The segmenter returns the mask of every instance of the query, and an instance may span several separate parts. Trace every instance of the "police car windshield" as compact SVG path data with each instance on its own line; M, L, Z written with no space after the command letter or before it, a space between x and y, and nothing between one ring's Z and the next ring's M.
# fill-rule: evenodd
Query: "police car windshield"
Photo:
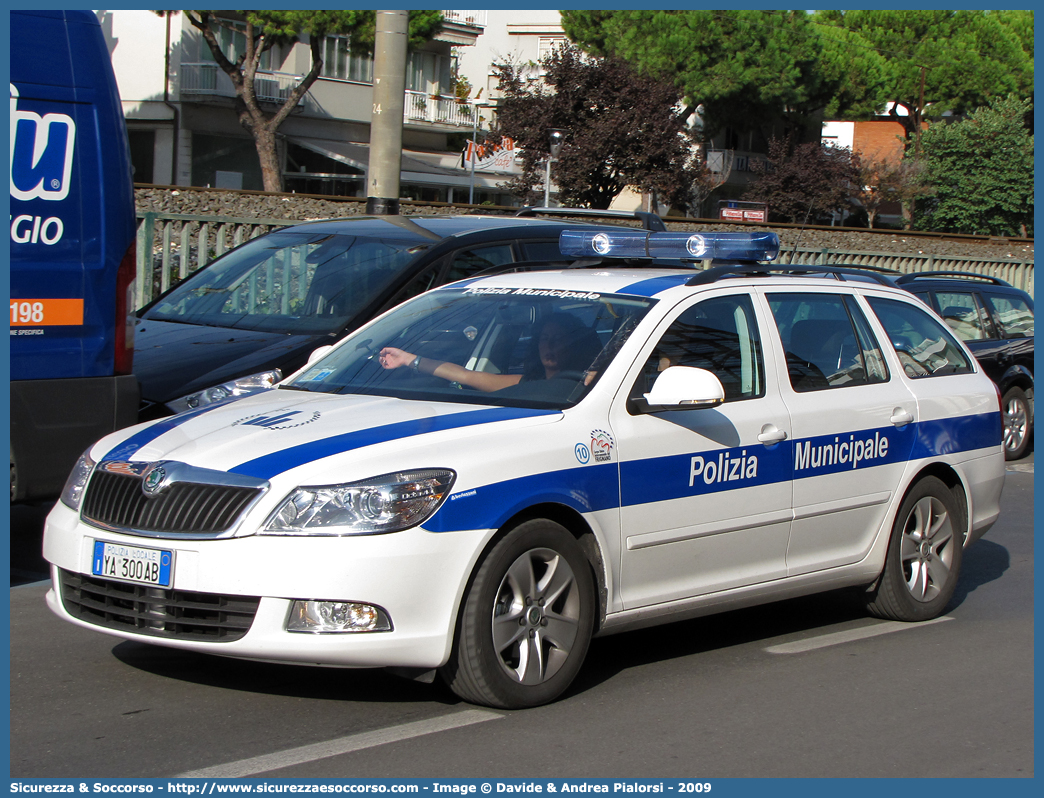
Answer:
M150 320L285 333L319 334L341 331L357 313L367 306L405 270L419 250L416 237L400 239L384 236L378 238L290 230L276 232L253 240L192 275L147 311L143 317Z
M283 387L329 393L379 395L410 399L539 408L562 409L578 403L596 382L656 299L573 291L474 286L469 288L434 290L400 306L386 316L358 332Z

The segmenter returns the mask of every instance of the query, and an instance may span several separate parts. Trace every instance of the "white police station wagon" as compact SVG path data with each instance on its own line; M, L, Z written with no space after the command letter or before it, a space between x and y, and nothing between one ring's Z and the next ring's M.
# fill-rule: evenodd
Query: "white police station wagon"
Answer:
M970 354L916 297L852 270L771 267L779 245L774 235L563 231L561 245L575 268L480 276L423 294L359 329L272 390L131 428L106 437L82 456L47 523L43 550L53 569L48 606L72 623L131 639L206 653L277 662L391 669L424 680L438 674L465 700L501 708L548 703L569 687L594 636L845 586L862 587L871 614L911 622L941 614L955 589L963 550L996 522L1004 475L999 395ZM714 259L706 271L658 267L655 258Z

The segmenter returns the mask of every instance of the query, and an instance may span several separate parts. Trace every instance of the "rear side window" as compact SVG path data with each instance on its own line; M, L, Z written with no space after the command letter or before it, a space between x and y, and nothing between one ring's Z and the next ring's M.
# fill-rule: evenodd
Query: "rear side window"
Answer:
M987 294L986 301L992 306L995 317L1001 327L1000 334L1006 338L1034 337L1034 314L1027 302L1020 297L1012 295Z
M472 275L490 268L511 263L515 260L510 243L502 243L494 245L473 248L455 253L447 271L444 282L448 283L467 278Z
M969 292L936 291L936 297L942 318L961 340L968 341L984 340L990 336L986 321L984 312L974 294Z
M527 241L522 244L524 255L524 260L529 261L555 261L562 260L563 257L559 248L559 241L556 239L552 241Z
M972 372L972 366L947 328L918 306L904 302L878 297L868 297L868 302L884 328L908 377L915 378Z
M869 384L888 381L888 373L881 351L858 304L851 296L816 293L778 293L767 296L786 353L788 373L792 387L798 393Z

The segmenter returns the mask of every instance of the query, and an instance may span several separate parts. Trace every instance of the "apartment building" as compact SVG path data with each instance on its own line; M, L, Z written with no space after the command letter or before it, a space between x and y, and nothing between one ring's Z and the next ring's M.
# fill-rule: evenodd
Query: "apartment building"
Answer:
M233 85L216 63L208 45L182 12L160 15L152 11L116 10L98 12L107 39L128 125L136 182L261 190L261 175L253 139L237 120ZM463 162L467 141L488 123L488 112L474 103L460 102L454 91L453 78L457 54L473 47L486 28L486 11L449 11L438 34L420 50L409 54L404 116L401 184L403 197L427 201L508 203L510 199L496 185L504 179L500 173ZM345 37L326 37L323 72L277 134L286 191L346 196L365 196L373 94L373 58L351 55ZM306 40L266 52L254 87L263 103L274 111L311 66L310 49ZM219 35L227 56L234 58L246 44L243 33L222 29Z

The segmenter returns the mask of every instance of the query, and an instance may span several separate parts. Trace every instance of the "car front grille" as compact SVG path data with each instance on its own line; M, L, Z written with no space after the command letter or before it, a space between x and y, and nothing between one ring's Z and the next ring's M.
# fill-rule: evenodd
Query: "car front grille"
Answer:
M102 463L91 477L84 496L82 515L84 520L95 525L114 530L168 536L191 535L218 535L231 529L245 510L265 490L265 483L250 485L228 483L223 472L214 472L167 463L161 464L171 471L178 474L177 466L181 466L185 479L173 480L160 491L150 496L143 489L143 480L152 464L126 463Z
M165 589L104 580L59 569L62 601L66 609L73 617L91 624L111 629L158 637L223 643L238 640L246 634L252 623L260 601L259 597L233 596Z

